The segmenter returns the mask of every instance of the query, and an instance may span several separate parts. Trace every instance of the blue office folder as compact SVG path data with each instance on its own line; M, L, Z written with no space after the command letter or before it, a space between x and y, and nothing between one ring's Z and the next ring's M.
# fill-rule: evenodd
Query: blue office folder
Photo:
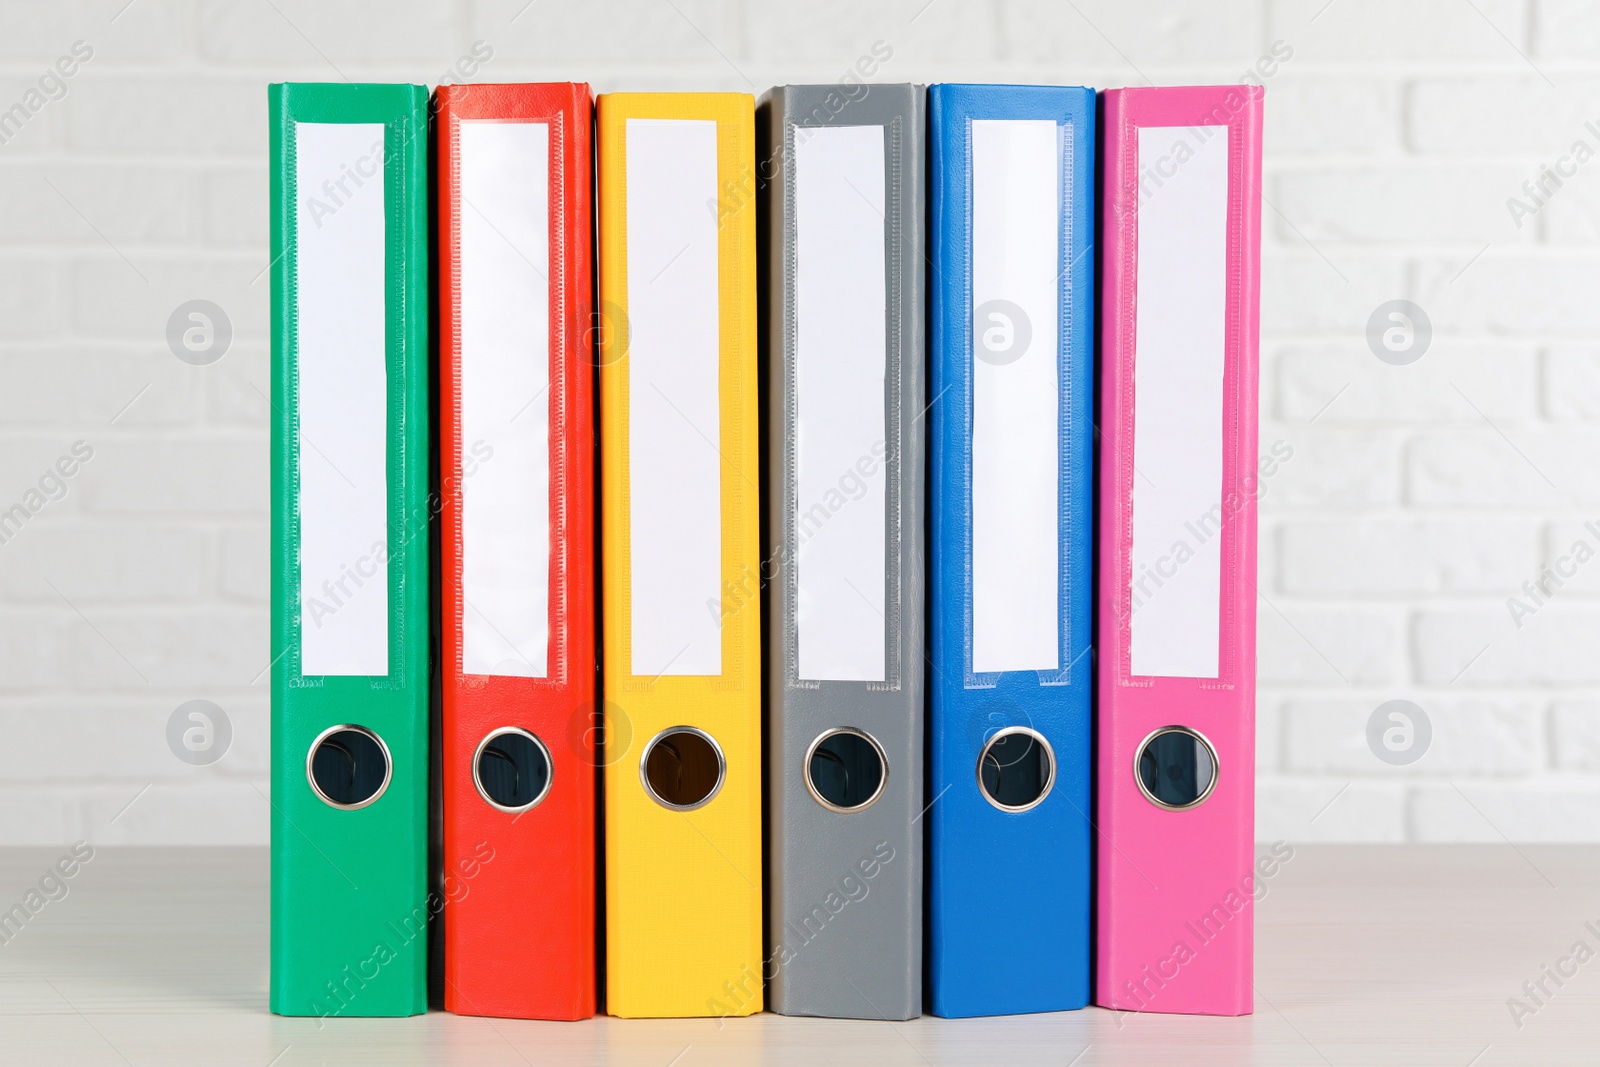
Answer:
M958 1017L1074 1009L1088 1004L1091 978L1091 665L1095 93L1087 88L938 84L929 90L932 227L930 386L931 640L928 808L928 990L934 1015Z

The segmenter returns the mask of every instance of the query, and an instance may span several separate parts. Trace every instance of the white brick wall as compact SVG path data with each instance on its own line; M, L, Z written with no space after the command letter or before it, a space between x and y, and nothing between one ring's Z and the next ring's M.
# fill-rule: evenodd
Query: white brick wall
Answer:
M80 439L95 455L0 552L0 841L264 842L267 831L267 307L265 83L279 79L436 81L480 38L495 49L479 80L587 79L598 89L764 89L777 82L834 80L878 39L894 48L879 79L1034 81L1097 85L1236 81L1280 40L1293 50L1268 79L1261 440L1295 450L1265 488L1260 576L1259 836L1336 840L1600 840L1600 559L1581 569L1517 628L1505 601L1570 550L1600 506L1600 160L1588 164L1518 228L1505 200L1566 152L1600 113L1600 11L1583 0L1078 0L829 0L823 3L763 0L371 0L9 0L0 9L0 113L81 39L95 54L0 152L0 510L11 505ZM163 325L177 304L200 297L224 306L236 329L232 351L211 367L188 367L166 351ZM206 769L181 764L165 747L167 715L194 697L225 707L236 735L228 757ZM1365 746L1366 719L1381 702L1402 697L1423 706L1434 728L1431 751L1409 768L1384 765ZM1380 302L1419 301L1435 330L1431 351L1410 367L1381 364L1366 347L1366 320Z

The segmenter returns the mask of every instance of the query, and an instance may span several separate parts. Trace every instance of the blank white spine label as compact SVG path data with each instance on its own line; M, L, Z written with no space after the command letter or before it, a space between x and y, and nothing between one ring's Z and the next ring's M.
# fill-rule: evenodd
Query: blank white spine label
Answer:
M550 539L550 376L549 127L546 123L471 122L459 125L460 400L462 524L462 620L463 670L468 674L544 678L548 674Z
M881 126L817 127L796 138L794 170L796 185L796 419L797 663L799 679L881 681L886 677L885 570L886 561L886 326L884 130Z
M388 639L387 402L385 274L385 195L383 171L383 124L297 123L295 127L295 259L301 615L300 672L306 676L386 676L389 672Z
M719 382L720 340L717 203L717 126L712 120L626 120L626 213L629 388L629 497L631 562L631 670L635 677L721 675L721 479Z
M1220 604L1228 177L1228 129L1224 126L1142 128L1138 130L1138 173L1152 176L1137 208L1137 229L1131 573L1131 675L1214 679L1219 674Z
M1060 670L1060 477L1059 328L1061 220L1064 207L1059 126L1051 120L983 120L972 122L972 322L973 384L972 479L972 671L976 674L1023 670Z

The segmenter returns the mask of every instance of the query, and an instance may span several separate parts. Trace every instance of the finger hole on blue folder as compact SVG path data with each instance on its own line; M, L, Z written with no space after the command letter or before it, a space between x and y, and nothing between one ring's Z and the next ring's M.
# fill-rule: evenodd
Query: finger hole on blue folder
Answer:
M984 746L978 762L978 783L985 798L994 806L1008 812L1027 811L1043 802L1053 786L1056 772L1053 749L1041 733L1026 727L1010 727L997 732Z

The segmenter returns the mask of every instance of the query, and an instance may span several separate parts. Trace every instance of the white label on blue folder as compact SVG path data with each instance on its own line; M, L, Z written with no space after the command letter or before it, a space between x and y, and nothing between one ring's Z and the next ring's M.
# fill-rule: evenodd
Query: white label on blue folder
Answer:
M295 307L296 315L301 624L300 671L303 676L385 676L389 673L388 628L387 416L384 131L383 124L303 123L295 124Z
M1131 675L1214 679L1219 673L1220 599L1228 177L1228 127L1143 127L1138 130L1140 189L1137 228L1132 526Z
M972 122L972 290L973 414L972 455L972 671L976 674L1023 670L1060 670L1060 499L1059 304L1062 286L1061 217L1066 205L1061 179L1061 128L1052 120L976 120Z
M550 533L549 524L550 446L549 124L467 121L458 126L460 178L459 216L461 408L460 425L462 517L462 667L466 674L544 678L548 674Z
M796 136L796 492L798 677L803 680L884 681L886 674L885 568L886 564L886 373L885 172L883 126L811 127Z
M717 127L713 120L626 120L626 203L629 395L629 499L631 559L631 671L636 677L721 675L721 458L720 454Z

